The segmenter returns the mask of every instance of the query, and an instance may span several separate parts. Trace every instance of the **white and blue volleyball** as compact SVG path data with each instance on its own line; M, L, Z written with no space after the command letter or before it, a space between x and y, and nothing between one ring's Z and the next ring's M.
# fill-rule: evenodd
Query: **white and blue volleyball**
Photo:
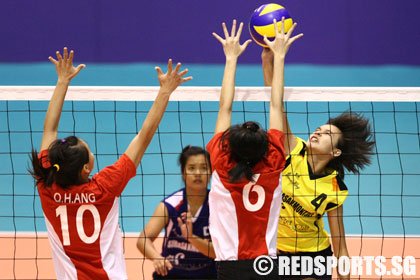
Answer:
M293 21L288 12L283 6L272 3L261 6L255 10L251 17L249 25L249 29L252 37L256 43L264 47L267 47L264 41L264 35L266 35L270 41L274 40L275 35L275 31L273 21L276 18L279 31L280 31L282 17L284 17L285 30L286 34L293 24Z

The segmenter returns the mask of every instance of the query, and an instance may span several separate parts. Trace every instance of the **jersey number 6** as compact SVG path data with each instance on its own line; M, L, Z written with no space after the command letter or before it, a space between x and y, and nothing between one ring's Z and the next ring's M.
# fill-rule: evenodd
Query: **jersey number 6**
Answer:
M78 208L76 216L76 226L79 237L84 243L88 244L92 244L98 239L101 227L100 217L99 212L95 206L96 205L89 204L87 205L82 205ZM67 209L67 205L62 205L56 208L56 217L60 216L61 227L63 240L63 245L66 246L70 245L70 239L68 222ZM94 219L94 232L90 237L86 235L83 225L83 215L85 211L90 211Z
M254 212L260 210L264 204L265 200L265 191L263 187L259 185L253 183L258 181L259 174L255 174L253 180L254 178L253 182L250 182L244 186L243 191L243 203L247 211ZM257 194L258 198L256 203L252 204L249 197L250 196L250 192L254 192Z

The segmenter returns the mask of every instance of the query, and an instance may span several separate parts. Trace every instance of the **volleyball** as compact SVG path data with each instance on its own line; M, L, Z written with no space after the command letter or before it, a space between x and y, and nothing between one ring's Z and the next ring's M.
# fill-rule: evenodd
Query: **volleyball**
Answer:
M256 9L252 15L249 24L249 29L252 37L256 43L264 47L268 47L267 46L264 41L264 35L266 35L269 40L274 40L275 35L275 31L273 21L275 18L280 31L282 17L284 17L285 30L286 34L293 24L293 21L288 12L283 6L273 3L265 4Z

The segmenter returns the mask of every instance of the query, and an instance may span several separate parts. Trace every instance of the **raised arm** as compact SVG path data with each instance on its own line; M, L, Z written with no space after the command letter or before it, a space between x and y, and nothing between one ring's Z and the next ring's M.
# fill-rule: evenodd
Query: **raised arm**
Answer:
M284 34L284 19L283 17L280 32L279 32L276 20L273 21L276 34L275 40L271 42L265 37L264 40L267 45L273 53L274 58L270 106L270 116L269 127L272 128L284 131L287 135L285 142L285 149L286 155L289 154L291 149L293 149L296 144L296 140L293 134L291 133L286 114L283 101L284 97L284 63L286 55L292 43L303 35L302 33L293 37L291 37L293 31L296 26L296 22L291 28L287 34ZM269 61L263 61L263 66L269 64ZM267 69L266 73L270 73Z
M152 261L156 272L160 275L164 276L167 275L168 270L172 270L172 266L168 259L163 258L159 252L158 252L153 243L167 223L169 219L167 210L165 205L162 201L156 209L153 215L150 219L141 233L137 241L137 247L144 256Z
M181 63L178 63L174 70L171 58L168 62L168 71L164 74L159 67L154 68L157 70L160 87L158 94L143 124L142 128L129 145L125 153L133 162L137 168L144 153L152 139L155 132L162 118L168 104L170 95L174 92L177 87L183 83L192 79L192 77L182 78L188 72L188 68L179 73Z
M63 55L62 57L59 51L56 52L57 60L56 60L50 56L49 60L55 65L58 78L56 86L50 101L44 121L43 134L40 150L44 150L48 148L53 141L57 139L57 135L58 127L64 101L68 87L71 81L80 71L86 65L82 64L75 67L73 65L74 50L71 50L69 55L66 46L63 51Z
M213 35L222 45L226 59L226 61L221 91L219 107L219 111L216 124L215 133L223 132L231 126L231 120L232 106L235 90L235 81L236 67L238 58L244 51L251 42L251 40L248 40L241 45L240 42L240 38L243 27L243 23L241 23L236 34L236 20L233 20L233 24L230 36L225 23L222 23L225 39L222 38L214 32Z
M268 48L264 48L261 55L264 81L264 85L267 87L271 87L273 78L274 58L273 52ZM291 129L288 121L287 114L286 110L284 106L284 100L282 100L283 109L282 109L284 113L283 118L283 127L286 138L284 143L285 153L286 157L293 150L297 143L296 138Z
M261 54L262 66L264 82L264 86L268 87L272 87L273 71L273 65L274 55L270 48L263 48L263 50Z

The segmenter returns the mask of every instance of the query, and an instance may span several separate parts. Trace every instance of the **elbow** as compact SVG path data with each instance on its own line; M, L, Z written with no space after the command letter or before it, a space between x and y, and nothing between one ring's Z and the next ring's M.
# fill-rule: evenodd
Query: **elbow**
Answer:
M144 241L141 239L144 239L144 237L139 237L137 241L137 245L136 243L137 248L140 252L144 254Z
M143 231L137 240L137 241L136 245L138 250L139 250L143 255L145 251L146 239L148 237L145 237L144 232Z

